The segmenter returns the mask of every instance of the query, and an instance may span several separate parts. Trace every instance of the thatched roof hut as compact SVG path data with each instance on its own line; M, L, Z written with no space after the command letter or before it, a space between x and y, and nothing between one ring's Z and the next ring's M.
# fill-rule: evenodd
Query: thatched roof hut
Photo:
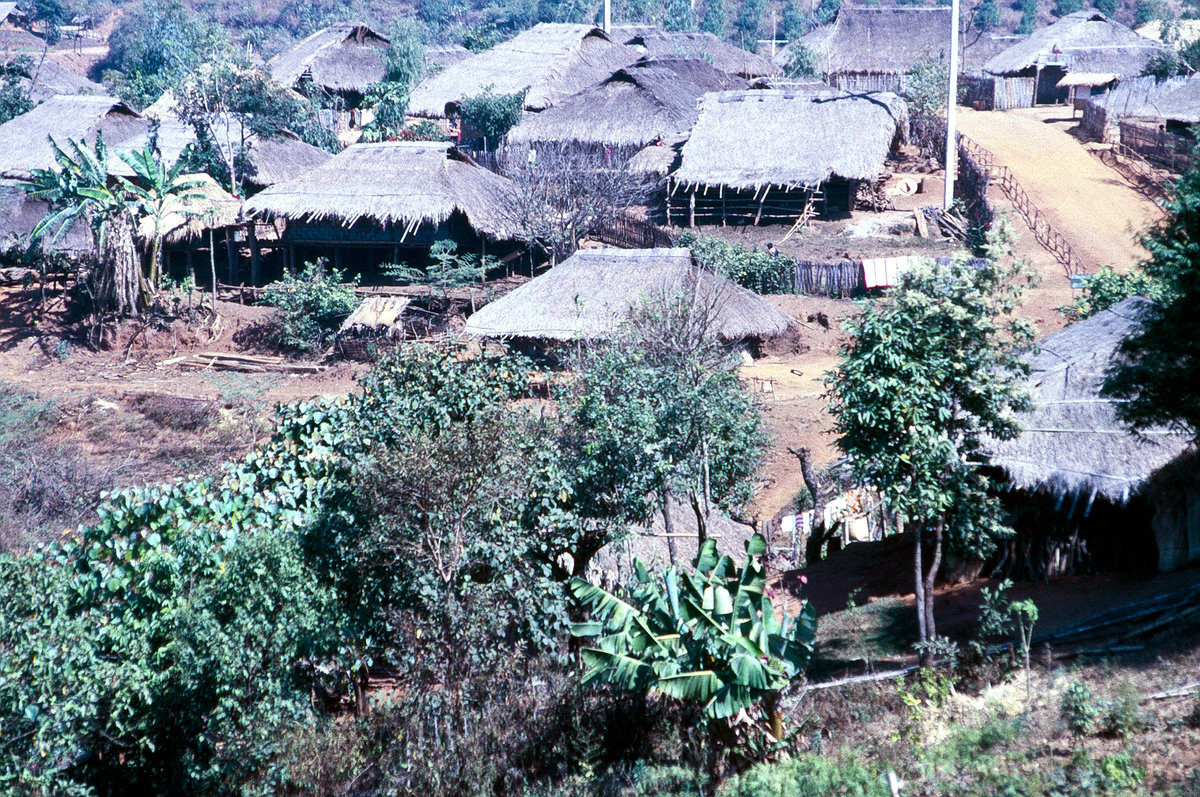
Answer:
M617 70L637 60L640 53L615 42L601 30L587 25L542 23L510 40L452 65L422 81L412 92L408 108L409 114L429 118L443 118L453 114L464 99L481 94L489 87L497 94L508 94L526 91L525 110L540 111L610 76Z
M1111 73L1120 76L1140 76L1154 56L1166 51L1166 46L1147 38L1095 11L1080 11L1065 16L988 60L984 66L986 72L996 75L1032 75L1035 71L1047 67L1061 68L1065 72Z
M0 255L23 250L28 246L30 232L50 213L47 202L31 199L25 189L25 183L18 180L0 179ZM47 251L79 256L90 254L93 250L93 241L86 222L80 221L68 228L67 232L56 242L46 241L42 244Z
M353 145L301 177L270 187L246 202L243 210L248 217L312 221L331 220L349 228L364 219L384 227L401 227L406 234L423 224L438 224L459 212L478 233L493 239L511 239L515 232L508 210L514 202L513 183L483 168L447 144L428 142L386 142Z
M698 118L698 101L705 93L747 87L744 80L717 70L701 60L680 58L655 58L643 60L619 70L603 82L585 90L540 113L529 115L507 134L507 144L523 145L551 142L627 148L647 146L659 140L686 136Z
M898 90L900 78L922 60L941 60L947 58L952 9L939 6L858 7L843 5L832 25L816 29L803 37L800 42L817 57L820 71L828 75L832 85L840 88ZM863 84L864 76L873 76L885 82L876 85ZM784 48L784 54L775 59L789 59L790 48Z
M1141 311L1149 304L1148 300L1135 296L1044 339L1029 360L1034 370L1026 382L1034 407L1018 418L1022 432L1013 440L992 442L992 463L1004 471L1013 486L1021 490L1050 492L1055 495L1098 495L1120 505L1128 501L1154 474L1188 449L1188 438L1167 429L1152 429L1134 436L1116 417L1116 401L1099 395L1106 371L1120 342L1137 328Z
M34 57L29 58L28 66L20 70L24 78L20 81L22 86L29 94L34 103L41 103L57 95L72 95L76 94L93 95L104 95L106 88L75 72L65 68L49 58ZM12 63L18 57L8 52L0 52L0 63Z
M985 64L992 58L1028 38L1028 34L1015 34L985 33L977 35L972 32L964 37L962 56L962 71L966 73L977 74L983 71Z
M794 325L792 319L755 294L696 265L689 249L582 249L558 265L468 317L465 333L485 338L548 341L594 340L614 336L628 314L642 302L683 292L694 295L710 309L717 334L722 340L769 339L786 334Z
M344 23L322 29L269 60L267 66L272 78L281 85L294 87L302 83L308 83L329 93L362 95L368 86L382 80L385 74L384 56L390 40L362 24Z
M4 23L12 12L16 10L17 2L0 2L0 24Z
M424 47L424 65L426 70L435 69L442 69L470 58L474 54L465 47L459 44L435 44Z
M682 161L673 182L687 186L720 186L756 191L765 186L793 188L818 186L833 177L849 180L871 180L879 175L889 152L903 136L907 111L905 103L893 94L854 95L843 92L767 90L720 92L704 96L699 119L682 151Z
M1200 77L1193 76L1186 81L1182 81L1174 88L1153 97L1127 115L1153 119L1161 119L1167 122L1181 124L1193 124L1200 123Z
M613 26L612 33L614 39L648 57L689 58L702 60L710 64L717 70L749 80L775 75L782 71L780 66L767 59L730 44L707 32L670 32L648 25Z
M145 132L150 123L118 99L104 96L58 95L44 102L26 113L0 125L0 177L27 179L34 168L54 168L56 164L49 137L65 148L68 139L81 140L93 143L100 132L110 147L118 147L123 142Z
M199 182L198 186L186 193L200 195L187 201L175 201L169 205L160 230L167 244L182 243L199 239L209 230L218 230L238 225L241 202L219 186L213 178L206 174L191 174L180 177L184 181ZM145 218L137 232L144 238L149 238L153 231L152 220Z

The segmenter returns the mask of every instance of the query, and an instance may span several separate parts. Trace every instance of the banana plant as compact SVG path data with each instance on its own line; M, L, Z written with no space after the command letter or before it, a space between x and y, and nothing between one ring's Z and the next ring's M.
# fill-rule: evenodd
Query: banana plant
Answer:
M581 651L587 669L582 682L604 682L642 693L658 693L678 700L701 703L709 720L729 719L762 703L774 739L782 739L782 721L778 705L779 692L804 671L811 657L816 625L815 613L806 600L794 616L778 616L766 592L765 539L757 533L747 542L745 560L739 573L732 558L718 553L716 543L710 539L701 546L691 574L673 567L653 576L639 560L634 563L636 583L627 600L575 577L569 585L573 594L594 616L590 621L572 624L573 636L595 639L593 645Z

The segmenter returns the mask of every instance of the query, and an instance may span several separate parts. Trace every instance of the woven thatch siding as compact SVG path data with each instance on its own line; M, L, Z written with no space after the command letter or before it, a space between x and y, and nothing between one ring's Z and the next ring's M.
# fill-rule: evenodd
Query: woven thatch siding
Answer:
M785 334L795 323L789 317L752 292L695 265L688 248L635 250L607 249L581 250L560 264L470 316L464 332L481 337L560 341L598 339L613 336L629 313L643 301L685 292L712 306L718 337L732 342L748 338L769 338Z
M717 70L751 80L781 74L782 68L770 60L754 54L723 41L711 33L703 32L667 32L652 26L638 25L614 26L611 33L614 39L637 50L642 55L652 57L692 58L702 60L712 65Z
M682 163L673 180L684 185L724 186L755 191L764 186L802 187L820 185L835 176L848 180L874 179L881 171L889 151L905 129L906 105L892 94L856 95L834 92L794 92L779 90L709 93L702 102L699 119L682 151Z
M446 144L422 142L390 142L354 145L301 177L273 186L247 201L243 209L247 216L308 221L333 220L348 228L363 219L385 227L398 226L410 231L422 224L440 224L454 213L461 212L476 231L494 239L512 238L515 232L508 212L514 201L512 183L460 156Z
M313 34L290 49L272 58L267 65L272 78L282 85L290 87L308 79L316 86L333 93L355 92L361 94L371 84L382 80L385 74L384 56L389 40L364 25L347 23L328 27Z
M613 41L599 29L584 25L542 23L508 41L453 65L421 82L413 91L408 108L409 113L419 117L442 118L446 116L448 106L453 107L465 99L479 94L489 87L497 94L510 94L526 90L525 110L540 111L610 76L617 70L637 60L640 53Z
M1146 299L1132 298L1044 339L1030 361L1034 369L1027 384L1035 407L1018 418L1022 432L1015 440L992 443L993 463L1007 473L1016 488L1033 491L1047 491L1056 495L1097 494L1115 503L1126 503L1154 474L1189 448L1187 438L1164 429L1154 429L1135 437L1118 421L1112 400L1100 397L1104 374L1120 341L1136 328L1140 311L1148 304Z
M817 56L821 71L832 76L847 73L900 75L909 72L918 61L943 58L947 56L952 10L948 7L922 7L918 6L862 8L843 5L834 23L825 29L815 29L800 40Z
M54 168L56 164L48 138L52 137L61 146L65 147L68 139L85 140L92 144L100 131L109 146L114 148L146 131L150 123L119 100L105 96L60 95L46 101L27 113L0 125L0 177L27 178L33 168Z
M536 114L530 114L508 134L507 143L523 145L546 142L573 142L589 145L620 147L644 147L659 140L686 136L698 118L698 101L705 93L746 87L746 81L717 70L703 61L691 59L656 59L642 61L620 70L605 81L565 100L560 104Z
M985 71L999 75L1011 75L1049 65L1059 65L1071 71L1112 73L1122 76L1140 75L1154 55L1167 50L1162 44L1137 34L1132 30L1094 11L1081 11L1065 16L988 60L984 66Z
M23 249L28 245L28 237L35 227L50 211L47 203L30 199L25 189L25 183L19 181L0 179L0 254ZM93 250L92 238L86 223L81 221L71 226L57 242L45 241L43 247L50 251L79 255L90 254Z

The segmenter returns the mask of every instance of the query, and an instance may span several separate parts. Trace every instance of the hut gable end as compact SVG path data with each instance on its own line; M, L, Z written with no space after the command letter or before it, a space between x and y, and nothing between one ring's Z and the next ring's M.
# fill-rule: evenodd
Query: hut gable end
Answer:
M1139 75L1156 54L1167 51L1167 47L1093 11L1081 11L1065 16L989 59L984 65L984 71L997 75L1014 75L1048 65L1060 66L1071 72L1109 73L1123 77Z
M800 40L818 57L824 72L832 75L853 74L901 75L910 71L919 61L943 58L946 53L951 23L951 9L947 7L902 6L898 7L856 7L843 5L832 25L812 31Z
M390 40L362 24L344 23L320 30L269 61L268 69L273 79L284 86L293 87L303 79L309 79L315 85L332 92L364 92L369 85L382 80L385 74L384 54Z

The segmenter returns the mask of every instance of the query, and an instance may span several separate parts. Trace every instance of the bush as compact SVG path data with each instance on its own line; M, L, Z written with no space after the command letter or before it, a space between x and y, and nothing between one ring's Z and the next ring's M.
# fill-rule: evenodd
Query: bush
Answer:
M357 277L352 285L343 284L344 273L333 269L326 270L327 260L320 259L314 263L306 263L302 272L297 276L288 275L282 280L268 286L262 301L278 308L271 321L271 339L281 347L304 355L322 350L329 344L341 323L359 303L352 286L357 284Z
M855 762L839 762L819 755L803 754L781 763L759 765L741 775L730 779L718 793L722 797L778 797L783 794L789 797L827 797L831 795L854 795L858 797L889 797L890 793L885 776L873 773Z
M1098 711L1094 697L1087 685L1079 681L1073 681L1062 696L1061 709L1061 715L1070 730L1077 735L1085 735L1090 732L1094 725L1098 715Z
M481 139L485 148L497 149L503 136L522 119L525 91L509 94L496 94L489 85L481 94L466 99L461 103L460 111L464 124L470 126Z
M143 394L134 398L132 402L134 408L146 418L161 427L178 431L195 432L208 427L215 421L218 415L215 404L211 401L203 399L193 399L174 396L151 394Z
M718 238L688 231L681 235L676 245L690 248L700 265L735 282L743 287L761 294L783 292L788 289L793 261L787 258L772 257L768 253L750 249L741 245L728 243Z
M1071 304L1059 308L1060 312L1071 322L1087 318L1132 296L1144 296L1154 301L1160 301L1163 297L1163 287L1159 281L1147 274L1140 268L1135 268L1127 272L1119 272L1109 265L1105 265L1088 280L1081 295L1074 298Z
M1142 710L1140 696L1135 685L1129 680L1124 680L1118 688L1117 696L1108 704L1103 723L1103 732L1108 735L1126 738L1145 729L1149 723L1149 719Z

